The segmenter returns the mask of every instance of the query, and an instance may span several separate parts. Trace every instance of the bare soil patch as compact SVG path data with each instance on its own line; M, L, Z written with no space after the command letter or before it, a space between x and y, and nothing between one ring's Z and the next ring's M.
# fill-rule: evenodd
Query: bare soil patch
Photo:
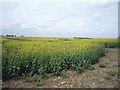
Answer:
M92 68L84 71L81 74L71 70L67 70L66 73L64 71L62 72L63 74L59 76L56 76L49 74L48 75L45 79L44 77L39 84L37 84L34 78L27 78L16 80L9 80L4 82L3 87L4 88L118 88L120 80L119 78L118 80L118 76L119 74L120 76L120 72L118 75L118 52L118 48L113 48L115 49L108 49L108 52L104 57L100 58L98 63L94 64ZM104 66L106 67L102 67L102 65Z

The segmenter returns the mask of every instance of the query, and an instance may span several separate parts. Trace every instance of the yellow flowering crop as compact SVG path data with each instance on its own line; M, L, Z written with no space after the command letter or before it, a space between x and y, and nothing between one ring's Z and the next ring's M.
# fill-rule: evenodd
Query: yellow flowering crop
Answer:
M117 39L85 39L65 38L49 38L29 37L3 37L2 42L2 46L3 70L3 79L5 80L11 78L15 78L19 77L23 75L29 74L32 76L35 74L39 75L43 75L47 73L53 73L55 74L62 70L67 69L72 69L81 72L86 68L88 68L93 64L97 62L99 58L105 54L105 47L119 47L119 44Z

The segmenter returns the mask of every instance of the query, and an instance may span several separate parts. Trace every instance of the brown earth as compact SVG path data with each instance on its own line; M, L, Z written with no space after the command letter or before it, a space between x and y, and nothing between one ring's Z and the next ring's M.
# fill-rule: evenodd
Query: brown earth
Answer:
M36 83L36 81L32 78L27 78L16 80L9 80L4 82L3 87L4 88L118 88L120 80L120 79L118 79L118 73L118 49L116 48L114 49L108 49L108 53L103 57L99 59L99 62L94 65L93 66L91 69L86 70L83 72L81 74L71 70L66 71L66 74L65 71L62 71L63 74L59 75L61 76L56 76L48 74L46 77L47 78L43 78L40 83ZM117 73L117 74L113 75L114 76L108 74L107 72L112 72ZM102 68L98 65L103 64L107 67L103 68Z

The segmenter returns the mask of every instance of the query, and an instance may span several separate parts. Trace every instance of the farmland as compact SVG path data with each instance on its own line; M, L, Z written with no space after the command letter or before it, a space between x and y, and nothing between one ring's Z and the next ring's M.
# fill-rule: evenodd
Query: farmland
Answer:
M30 75L31 77L33 76L37 76L42 77L49 73L53 73L55 75L59 72L63 70L67 70L70 69L78 72L82 72L86 69L90 67L92 65L98 62L98 59L103 56L104 56L107 51L106 48L115 48L120 47L118 40L119 39L88 39L68 38L49 38L29 37L4 37L6 36L2 37L2 71L3 80L6 80L15 78L19 78L22 76Z

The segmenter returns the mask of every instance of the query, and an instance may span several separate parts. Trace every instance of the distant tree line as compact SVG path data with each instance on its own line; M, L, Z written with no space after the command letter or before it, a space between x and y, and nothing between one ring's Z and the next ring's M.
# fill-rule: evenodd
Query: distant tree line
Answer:
M81 37L72 37L74 38L85 39L91 39L93 38Z
M9 34L8 34L4 36L12 37L17 37L17 35ZM20 37L25 37L22 35L20 35ZM5 35L1 35L3 36Z
M16 37L16 35L8 35L8 34L5 36L12 37Z

